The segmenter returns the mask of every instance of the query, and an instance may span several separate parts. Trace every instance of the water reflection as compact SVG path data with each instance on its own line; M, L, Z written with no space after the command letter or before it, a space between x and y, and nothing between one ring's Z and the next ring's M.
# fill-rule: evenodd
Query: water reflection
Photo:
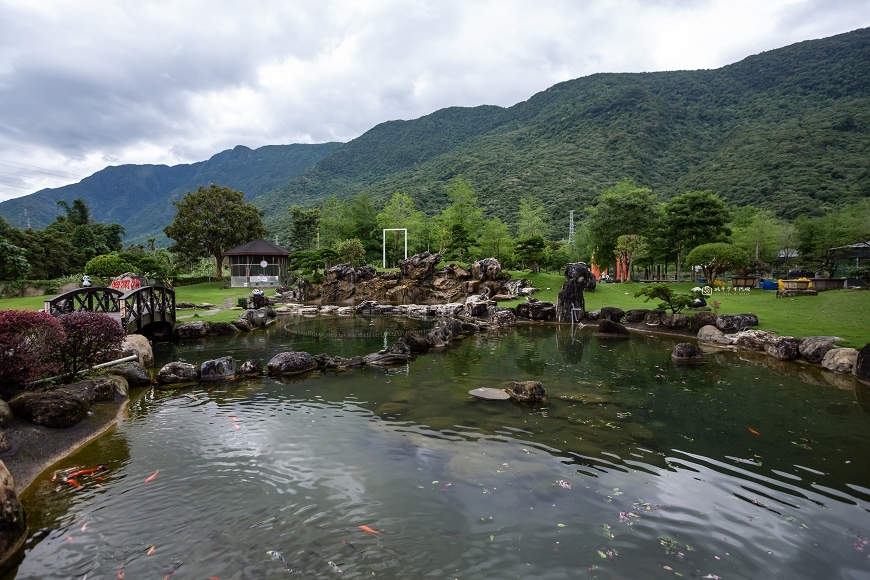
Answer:
M577 327L530 325L466 338L449 351L425 355L396 370L368 368L276 380L267 378L169 391L135 392L128 418L113 432L64 462L64 466L106 463L106 480L74 491L41 479L24 496L34 534L16 578L116 578L122 566L129 578L166 576L176 570L177 577L260 578L285 575L283 564L265 553L279 550L288 566L315 575L335 575L332 561L349 577L508 577L563 578L567 575L612 578L683 577L867 577L870 475L862 454L870 440L866 388L839 389L810 367L730 352L709 353L707 364L686 370L670 363L671 339L648 335L608 343ZM227 354L264 360L287 348L354 356L381 348L384 332L400 332L396 319L292 319L294 333L281 325L266 332L159 347L160 363L180 358L195 362ZM468 389L530 379L543 381L551 398L544 407L470 399Z

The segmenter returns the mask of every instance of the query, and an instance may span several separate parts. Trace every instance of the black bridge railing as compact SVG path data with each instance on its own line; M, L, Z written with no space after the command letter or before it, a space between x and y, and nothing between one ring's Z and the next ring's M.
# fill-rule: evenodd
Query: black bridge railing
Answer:
M55 316L78 311L88 311L105 313L119 319L127 333L136 333L145 330L158 335L171 334L176 319L175 296L174 290L161 286L145 286L127 292L105 287L92 287L76 289L59 295L44 302L44 311Z

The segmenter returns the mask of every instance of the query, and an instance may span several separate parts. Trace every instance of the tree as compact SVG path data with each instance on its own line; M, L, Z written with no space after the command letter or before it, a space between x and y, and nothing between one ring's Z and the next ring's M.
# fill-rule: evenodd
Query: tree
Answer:
M212 184L208 189L201 187L195 192L189 192L179 201L172 202L178 209L172 223L163 229L164 233L176 242L168 249L192 257L214 256L216 265L217 280L222 280L223 251L264 236L267 232L262 222L263 212L251 204L244 202L244 193Z
M521 198L518 208L517 235L518 238L527 238L536 235L540 235L546 239L549 235L550 231L546 218L546 210L542 202L532 195L526 195Z
M382 211L376 215L377 224L380 229L399 229L403 228L408 230L408 244L413 249L417 249L419 244L419 231L425 218L423 213L416 210L414 200L408 195L401 192L395 192ZM391 232L387 253L390 258L390 263L394 268L399 258L403 257L404 243L404 235L399 232Z
M355 268L366 264L366 254L362 242L355 237L350 239L341 241L336 244L335 249L337 256L338 263L348 263Z
M473 242L465 228L462 224L456 223L451 227L448 241L446 245L445 259L461 261L469 261L471 247L473 246Z
M508 233L508 226L496 216L485 222L480 240L480 244L481 250L485 257L493 257L502 262L512 253L513 242Z
M522 238L517 240L514 252L515 257L520 264L524 267L528 267L533 273L538 273L540 269L539 263L545 259L547 247L545 240L541 235L531 236L532 237Z
M616 253L617 258L626 265L627 274L630 278L631 273L633 273L634 260L638 257L643 257L649 246L645 237L637 234L627 234L617 237Z
M475 192L471 185L459 175L450 181L447 192L450 205L444 209L438 219L441 230L440 237L442 246L442 250L446 250L455 225L461 225L473 243L476 242L483 224L483 210L479 206Z
M26 258L26 250L10 243L2 237L0 237L0 281L4 281L19 280L25 278L30 268L30 265Z
M692 295L680 294L673 292L672 288L667 284L653 284L635 292L634 296L637 297L645 296L644 303L654 298L663 301L657 305L658 309L663 310L668 307L674 314L678 313L685 308L692 305L698 294Z
M603 265L607 265L614 254L619 236L629 234L645 235L657 226L661 213L661 208L656 198L649 189L638 187L630 178L620 182L612 189L604 191L597 199L597 205L587 210L589 238L596 255Z
M30 382L55 371L58 364L50 359L51 355L59 349L64 339L64 333L60 322L48 313L17 310L0 310L0 399L8 400Z
M95 365L106 360L106 356L115 351L119 351L126 336L125 332L119 321L106 314L87 311L77 311L60 316L59 320L64 332L63 344L53 352L53 357L59 365L62 379L69 381L80 372L91 368Z
M305 209L297 205L295 205L288 209L291 219L291 225L288 234L288 243L291 249L298 251L303 251L316 249L320 224L321 209L315 206L311 208Z
M677 280L681 279L681 258L684 251L704 243L723 241L732 231L726 226L730 216L726 203L711 191L690 191L673 198L664 207L666 236L670 245L676 253Z
M744 266L747 262L747 256L745 251L734 245L720 242L700 245L690 251L686 259L689 264L700 266L704 272L707 284L712 285L719 274Z
M113 278L125 273L134 271L135 267L116 253L97 256L88 261L84 269L85 274L98 276L102 278Z

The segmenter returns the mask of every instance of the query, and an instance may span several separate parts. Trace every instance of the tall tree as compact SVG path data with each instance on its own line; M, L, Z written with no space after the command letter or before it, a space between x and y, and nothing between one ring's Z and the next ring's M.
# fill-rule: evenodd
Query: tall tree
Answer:
M425 218L424 214L416 209L413 199L407 193L395 192L382 211L377 214L377 221L379 229L407 229L409 247L418 248L421 226ZM401 232L391 232L386 237L388 241L388 253L393 268L401 255L403 257L404 237Z
M513 245L512 240L509 234L507 225L496 216L485 222L480 240L481 250L485 257L493 257L502 262L513 252Z
M181 253L191 257L214 256L216 265L216 278L222 281L222 252L258 238L264 237L267 233L262 221L263 212L251 204L245 202L243 192L211 184L208 189L201 187L195 192L189 192L179 201L172 201L178 209L172 223L163 229L164 233L176 242L170 247L170 251Z
M446 249L455 225L461 225L472 243L476 243L483 225L483 210L478 204L478 199L472 186L459 175L451 180L447 190L447 194L450 204L439 217L439 222L441 229L441 236L442 249Z
M526 238L536 235L540 235L547 240L550 233L550 228L547 222L546 217L547 212L542 202L537 198L531 195L525 195L520 200L518 208L517 235L518 238Z
M690 191L672 198L665 206L665 226L670 244L676 253L676 262L677 280L681 280L681 258L686 250L705 243L724 241L731 232L730 228L726 225L730 217L729 211L723 200L711 191Z
M307 209L295 205L289 208L291 223L288 234L288 244L290 248L295 251L305 251L313 249L318 249L319 234L321 214L321 209L315 206Z
M588 228L590 241L598 261L603 265L611 264L619 236L629 234L645 235L658 225L661 213L660 206L656 198L648 188L639 187L631 179L624 179L613 188L605 191L598 197L596 206L588 209Z
M0 236L0 281L22 280L27 274L30 267L26 257L26 250L10 243L4 238Z

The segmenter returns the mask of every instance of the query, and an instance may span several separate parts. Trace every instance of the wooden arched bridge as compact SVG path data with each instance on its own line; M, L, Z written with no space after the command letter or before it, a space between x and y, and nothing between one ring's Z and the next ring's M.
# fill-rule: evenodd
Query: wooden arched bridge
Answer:
M89 311L105 313L119 320L128 334L137 333L153 338L172 338L176 319L175 294L173 289L162 286L143 286L124 292L113 288L103 287L85 287L69 291L44 302L44 310L54 316L77 311Z

